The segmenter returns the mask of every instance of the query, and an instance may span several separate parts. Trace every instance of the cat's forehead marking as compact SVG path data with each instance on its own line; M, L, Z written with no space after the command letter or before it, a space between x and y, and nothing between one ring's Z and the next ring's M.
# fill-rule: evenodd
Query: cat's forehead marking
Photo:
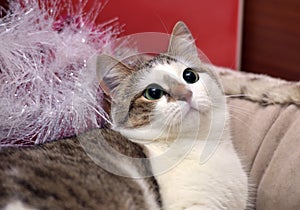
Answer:
M167 55L162 54L162 55L157 56L149 61L145 64L146 65L141 67L152 68L157 65L162 64L171 64L173 62L177 62L177 59L174 58Z

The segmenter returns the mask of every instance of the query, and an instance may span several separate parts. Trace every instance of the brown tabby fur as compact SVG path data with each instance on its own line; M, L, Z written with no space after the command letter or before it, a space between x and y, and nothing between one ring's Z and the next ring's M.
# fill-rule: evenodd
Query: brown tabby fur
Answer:
M39 209L120 209L124 210L141 209L150 209L145 202L143 191L134 179L126 178L109 173L96 164L90 159L81 146L77 138L72 138L49 143L39 146L24 148L2 148L0 151L0 194L0 207L1 209L11 202L16 201L20 201L26 205ZM107 142L118 151L126 155L134 157L145 157L141 147L135 144L130 142L119 134L110 130L101 130L95 129L84 134L80 138L92 142L99 142L99 136L104 136ZM145 178L144 181L152 194L159 200L156 181L152 178ZM139 168L139 170L150 170L146 164L144 168Z

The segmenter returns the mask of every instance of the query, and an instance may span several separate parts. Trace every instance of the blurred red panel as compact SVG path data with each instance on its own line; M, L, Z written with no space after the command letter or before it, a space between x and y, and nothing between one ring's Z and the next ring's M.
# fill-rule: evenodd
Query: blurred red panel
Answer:
M241 0L188 0L184 1L180 0L132 0L128 1L120 0L109 0L97 19L97 24L118 16L120 24L125 24L123 35L141 32L164 32L171 33L173 25L179 20L184 21L188 26L193 34L199 49L201 49L214 64L233 68L237 68L237 60L239 59L238 50L239 4ZM74 4L78 0L73 0ZM96 3L92 1L91 4Z

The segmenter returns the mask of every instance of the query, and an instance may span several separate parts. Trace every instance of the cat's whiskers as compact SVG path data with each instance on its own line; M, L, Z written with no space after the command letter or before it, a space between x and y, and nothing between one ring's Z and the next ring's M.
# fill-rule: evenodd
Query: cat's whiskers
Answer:
M162 139L166 140L165 141L164 143L166 143L166 141L167 141L170 130L168 129L170 129L169 126L169 121L171 121L171 116L167 116L167 118L163 119L165 123L164 122L163 126L159 127L159 139L161 142L161 136L166 136L163 134L167 133L166 137Z
M179 126L181 121L179 123L179 119L177 119L181 116L181 112L178 105L174 105L170 107L169 106L168 113L165 115L168 116L164 119L164 123L165 122L163 127L161 127L162 132L165 132L166 134L166 136L165 143L167 143L171 137L172 139L173 137L174 136L170 135L172 133L173 134L175 130L176 132L176 126Z
M231 98L236 98L251 97L255 95L249 94L242 94L244 93L236 94L230 94L222 93L225 94L220 97Z
M258 136L260 135L255 132L253 132L253 130L251 126L250 127L251 123L246 119L242 119L239 117L231 113L229 113L229 114L231 121L232 124L232 120L236 120L240 123L239 124L245 125L243 126L248 128L247 129L251 132L251 135L256 136L254 137L261 138Z
M246 109L241 107L230 104L227 104L227 106L229 110L230 111L240 114L244 115L245 116L249 116L253 114L253 112L248 112L250 111Z
M234 119L238 121L248 127L250 125L247 119L249 117L252 115L252 112L248 112L250 111L246 109L241 107L226 103L228 104L226 104L228 111L229 119ZM218 109L221 108L222 104L215 103L211 105L213 106L213 107ZM238 116L239 115L241 116Z
M86 106L91 108L96 114L97 112L97 115L101 117L101 118L105 120L105 122L109 124L110 125L112 125L112 123L109 116L103 109L100 111L95 108L95 107L90 104L85 102Z
M167 134L165 139L164 140L165 142L164 143L168 144L168 143L170 139L170 135L172 132L172 124L167 124L168 129L167 130Z
M141 57L137 56L137 60L139 61L139 65L142 65L143 66L148 62L150 58L152 58L154 57L149 55L149 57L145 58L145 56Z
M248 126L249 125L247 120L244 120L235 115L236 114L229 113L230 119L234 119L233 118L244 124Z
M181 126L182 126L183 118L181 110L180 112L176 112L174 118L176 123L172 123L174 124L172 126L175 128L172 130L176 131L179 131Z
M171 123L167 125L168 127L168 131L165 139L164 140L165 142L163 143L170 144L170 140L173 140L174 138L174 133L175 133L174 131L176 130L176 126L178 126L178 124L173 124ZM171 134L173 135L170 135Z
M252 115L252 113L248 111L248 110L234 105L228 104L226 104L227 106L229 116L237 119L241 121L243 120L237 118L237 116L232 113L235 113L241 115L243 117L248 117ZM221 105L219 104L212 104L213 107L217 109L219 109Z

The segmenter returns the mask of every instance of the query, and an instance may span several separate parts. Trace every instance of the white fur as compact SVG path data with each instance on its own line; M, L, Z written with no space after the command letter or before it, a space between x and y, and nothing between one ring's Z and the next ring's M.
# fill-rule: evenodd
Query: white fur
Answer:
M207 162L201 165L199 159L201 150L203 149L203 142L199 142L188 155L176 166L163 174L156 176L156 178L159 184L165 210L187 209L193 207L196 209L223 209L238 210L245 209L247 200L247 179L246 175L243 171L241 164L230 142L226 143L221 143L216 151ZM156 148L152 147L150 153L155 155L165 148L158 144ZM153 170L155 170L158 166L153 164Z
M163 162L156 159L151 159L153 170L159 185L164 210L195 209L219 209L241 210L246 208L248 194L247 185L247 178L237 154L232 144L229 129L228 123L220 124L226 126L218 128L217 133L222 135L218 146L214 153L204 164L200 164L200 155L205 146L207 136L209 136L212 120L219 121L223 119L220 115L226 115L224 119L227 119L227 112L221 109L215 108L213 112L217 112L217 119L212 117L212 101L208 91L211 86L203 81L199 72L200 80L193 84L187 84L182 77L182 73L186 66L180 62L168 64L163 64L155 66L153 71L139 84L144 87L152 83L156 83L162 86L167 92L169 87L163 82L163 76L168 75L175 79L179 82L186 85L193 93L191 102L180 101L174 102L168 102L164 96L157 103L156 108L150 125L134 129L130 129L114 128L133 141L144 144L148 151L151 157L158 157L166 153L172 143L177 142L185 144L196 145L183 157L178 146L179 152L166 157L173 161L174 159L176 164L163 170ZM207 141L214 141L215 134L211 139L207 139Z
M37 210L36 208L32 208L25 205L20 201L14 201L10 203L3 209L6 210Z

